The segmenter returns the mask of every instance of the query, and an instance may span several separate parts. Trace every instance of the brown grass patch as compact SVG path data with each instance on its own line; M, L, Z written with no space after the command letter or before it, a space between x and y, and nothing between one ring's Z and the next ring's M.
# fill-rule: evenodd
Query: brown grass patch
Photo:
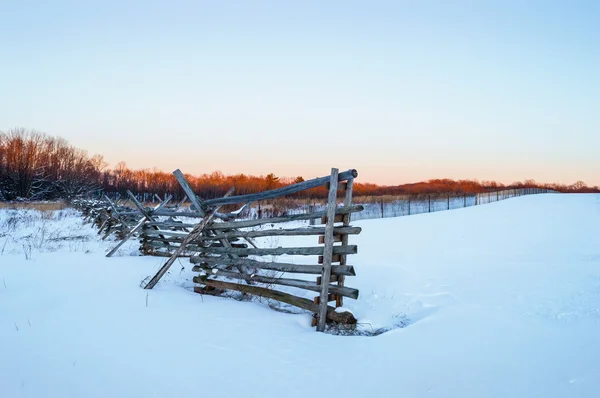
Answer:
M69 207L67 203L63 201L59 201L55 202L0 202L0 209L6 208L7 209L32 209L37 210L43 212L48 212L53 211L62 210Z

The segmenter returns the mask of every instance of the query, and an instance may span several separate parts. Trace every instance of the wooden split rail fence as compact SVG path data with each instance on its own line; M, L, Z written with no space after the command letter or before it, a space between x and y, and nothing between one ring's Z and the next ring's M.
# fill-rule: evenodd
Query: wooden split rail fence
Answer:
M95 223L105 238L114 232L121 240L106 256L112 256L129 238L136 237L141 241L141 251L146 255L167 257L166 262L147 284L146 289L153 288L178 258L188 257L197 275L192 279L196 284L194 291L203 294L221 294L227 290L277 301L313 312L313 324L319 332L325 330L327 321L344 324L355 324L356 320L351 313L335 311L343 305L344 298L357 299L360 291L346 285L346 277L356 276L355 267L349 264L348 256L357 253L357 246L349 244L350 236L359 234L362 229L351 225L351 214L362 211L363 207L352 203L353 181L358 175L355 169L341 172L334 168L330 175L272 190L253 194L233 196L233 188L222 198L203 200L196 195L184 175L177 169L174 174L191 204L190 210L182 210L179 205L169 205L170 198L165 198L154 208L146 208L128 191L130 207L122 203L114 203L107 197L102 201L81 201L77 203L85 215ZM258 219L243 219L244 209L252 203L276 198L314 188L324 185L329 191L327 209L308 213ZM320 226L307 226L296 221L321 220ZM240 206L238 210L228 213L220 211L222 206ZM314 244L302 245L296 242L305 243L307 235L315 237ZM289 245L279 246L279 239L284 240ZM317 293L311 299L305 291ZM268 243L277 242L276 247Z

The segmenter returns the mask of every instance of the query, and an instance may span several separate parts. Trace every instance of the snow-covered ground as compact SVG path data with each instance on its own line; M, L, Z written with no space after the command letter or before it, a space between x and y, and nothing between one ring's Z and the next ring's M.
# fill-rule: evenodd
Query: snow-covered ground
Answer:
M190 264L182 260L152 292L138 288L142 280L155 272L165 259L136 256L137 241L128 242L117 257L105 259L103 252L115 242L100 242L94 230L69 210L26 224L5 221L14 217L0 210L0 289L0 397L174 397L187 396L238 397L598 397L600 391L600 195L564 195L548 194L522 197L481 206L415 216L358 221L364 232L350 241L359 245L359 254L350 257L358 275L347 279L349 286L360 288L360 299L345 301L365 329L392 329L375 337L338 336L313 332L308 314L284 314L261 304L192 294ZM41 221L52 238L37 245Z

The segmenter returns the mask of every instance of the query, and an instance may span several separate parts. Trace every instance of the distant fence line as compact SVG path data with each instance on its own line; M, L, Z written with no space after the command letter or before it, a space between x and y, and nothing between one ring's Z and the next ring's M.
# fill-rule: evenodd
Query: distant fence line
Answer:
M364 208L364 210L352 216L355 221L359 220L398 217L456 209L491 203L511 198L528 195L547 193L558 193L558 191L548 189L536 188L521 188L473 194L465 194L461 195L451 194L441 195L437 194L416 196L407 195L403 197L399 196L392 199L382 197L377 201L372 200L365 201L358 197L356 199L356 203L361 204ZM295 210L293 212L307 213L322 210L325 206L321 204L311 204ZM255 211L248 216L252 218L258 217ZM251 212L256 209L250 209Z
M540 188L521 188L473 194L455 195L430 195L426 197L401 199L386 202L382 201L378 203L364 203L358 198L357 203L364 205L364 210L360 213L354 216L354 220L397 217L455 209L491 203L511 198L528 195L546 193L557 193L557 191Z
M356 202L364 206L364 210L352 217L356 220L398 217L449 210L491 203L511 198L528 195L546 193L558 193L558 191L540 188L519 188L473 194L443 194L399 195L376 197L370 197L368 201L361 200L361 197L356 197ZM326 204L302 199L293 202L276 205L265 204L254 206L249 206L240 217L248 219L258 219L296 214L306 214L326 209ZM163 200L158 195L147 193L135 195L140 201L147 203L159 203ZM111 199L121 197L118 193L106 194ZM313 224L314 220L310 220L305 222Z

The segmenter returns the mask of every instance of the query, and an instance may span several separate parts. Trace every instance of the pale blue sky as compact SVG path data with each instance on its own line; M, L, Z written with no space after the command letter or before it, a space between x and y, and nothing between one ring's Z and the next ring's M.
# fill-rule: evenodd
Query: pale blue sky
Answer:
M328 174L330 167L359 169L359 180L391 184L439 177L493 179L508 182L530 178L571 183L580 178L593 185L600 183L600 1L211 1L5 1L0 2L0 129L22 126L61 136L93 153L102 153L111 164L123 160L133 167L157 167L169 171L178 168L190 173L214 172L316 176Z

